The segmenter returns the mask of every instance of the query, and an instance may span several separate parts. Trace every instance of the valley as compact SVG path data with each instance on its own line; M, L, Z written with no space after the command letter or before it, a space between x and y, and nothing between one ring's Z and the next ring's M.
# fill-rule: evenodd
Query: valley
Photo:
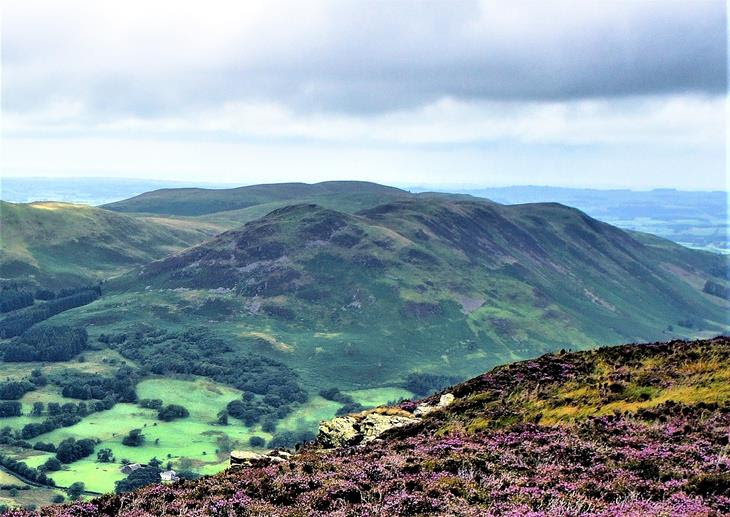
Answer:
M129 478L119 470L127 463L158 464L191 478L223 471L233 448L261 451L312 440L319 422L338 415L426 395L496 366L563 349L579 350L627 342L708 337L728 332L728 301L714 285L727 286L728 257L689 249L652 235L622 230L555 203L505 205L465 195L415 194L373 184L333 182L316 185L270 185L209 193L194 189L162 190L101 208L54 203L2 204L2 300L7 306L0 318L3 357L0 388L19 390L6 397L10 415L0 418L0 455L51 479L60 488L0 489L0 496L19 504L47 504L75 482L83 482L87 497L120 489ZM53 466L60 445L72 438L94 452L76 452L65 462Z

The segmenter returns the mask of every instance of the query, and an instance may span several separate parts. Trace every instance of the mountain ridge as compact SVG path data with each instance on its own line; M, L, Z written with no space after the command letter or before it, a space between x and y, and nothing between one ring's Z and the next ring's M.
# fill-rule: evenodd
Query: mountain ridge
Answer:
M470 373L467 364L478 358L492 365L560 348L566 340L585 344L643 339L669 334L680 323L719 333L725 324L723 302L701 292L705 281L723 266L723 257L689 251L665 241L644 242L621 230L590 218L577 210L557 204L505 206L485 201L438 199L398 200L350 214L309 203L287 206L180 253L149 263L107 283L107 293L125 295L148 292L174 298L179 289L202 293L216 292L241 315L228 321L266 328L275 339L292 345L286 359L319 376L335 375L333 382L360 378L355 363L380 365L366 376L385 379L402 369L404 359L411 370L430 370L426 366L447 353L446 366L464 377ZM682 270L693 282L683 280L674 272ZM452 343L449 353L437 343ZM324 340L316 335L337 336ZM395 354L406 357L395 362Z

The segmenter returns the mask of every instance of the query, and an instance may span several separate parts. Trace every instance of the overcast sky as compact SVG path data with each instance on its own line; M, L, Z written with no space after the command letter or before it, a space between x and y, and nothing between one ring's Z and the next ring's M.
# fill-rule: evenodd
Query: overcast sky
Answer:
M726 189L726 121L727 21L724 1L590 1L412 2L140 1L2 0L2 174L8 176L109 176L235 183L361 179L401 185L495 185L528 184L604 187Z

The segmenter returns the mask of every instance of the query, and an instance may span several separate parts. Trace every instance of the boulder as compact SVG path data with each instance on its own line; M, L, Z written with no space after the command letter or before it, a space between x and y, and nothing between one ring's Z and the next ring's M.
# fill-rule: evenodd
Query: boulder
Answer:
M360 431L356 429L357 421L353 416L344 416L321 422L319 426L318 442L327 448L342 447L356 443Z
M448 406L449 405L454 401L455 397L452 393L447 393L443 395L440 398L438 405L439 408Z
M383 433L390 429L407 425L418 422L418 419L404 412L397 414L390 414L374 411L340 417L320 423L318 441L320 445L330 448L350 446L367 443L377 438Z
M422 417L436 410L447 406L451 404L455 399L454 395L450 393L446 393L440 397L438 404L434 406L424 403L419 404L414 411L413 415L417 416Z
M361 443L366 443L375 439L386 431L390 429L407 425L418 422L418 419L411 416L407 417L398 415L393 415L374 413L369 413L360 423L360 433L362 437Z
M274 463L286 462L291 455L282 451L275 450L268 454L264 455L251 451L241 450L235 450L230 453L230 463L232 467L260 467L269 465Z

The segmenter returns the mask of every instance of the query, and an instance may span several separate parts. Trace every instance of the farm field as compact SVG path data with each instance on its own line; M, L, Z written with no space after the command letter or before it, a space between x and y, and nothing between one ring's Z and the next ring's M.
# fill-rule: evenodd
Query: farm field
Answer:
M155 410L142 408L132 403L117 403L112 409L88 415L79 423L44 434L31 442L39 441L57 443L67 438L82 439L89 438L99 440L94 452L104 448L110 448L115 458L112 463L99 463L94 455L71 463L51 475L59 487L66 487L77 481L84 481L87 490L101 493L113 491L115 482L126 477L119 470L125 460L134 463L146 463L154 457L176 469L184 465L197 473L205 475L217 473L228 466L228 452L234 448L251 449L248 441L251 436L259 436L268 442L273 434L262 431L259 425L248 427L238 420L231 417L228 425L216 424L217 415L230 401L240 399L241 391L204 378L174 379L161 377L143 380L136 386L139 399L161 399L166 404L179 404L190 411L189 417L169 422L159 421ZM312 396L308 402L300 406L290 415L278 423L277 431L301 431L315 429L320 420L332 418L341 405L318 396ZM398 388L374 388L347 392L355 400L366 406L374 406L411 395L409 391ZM66 402L73 399L65 399L51 387L27 393L23 398L24 413L29 412L33 402ZM54 454L38 451L25 451L19 456L16 451L4 451L33 467L39 467ZM145 440L143 446L131 447L122 444L123 437L133 429L142 429ZM23 416L3 419L2 423L18 430L28 423L41 421L42 417ZM92 369L92 363L81 363Z

